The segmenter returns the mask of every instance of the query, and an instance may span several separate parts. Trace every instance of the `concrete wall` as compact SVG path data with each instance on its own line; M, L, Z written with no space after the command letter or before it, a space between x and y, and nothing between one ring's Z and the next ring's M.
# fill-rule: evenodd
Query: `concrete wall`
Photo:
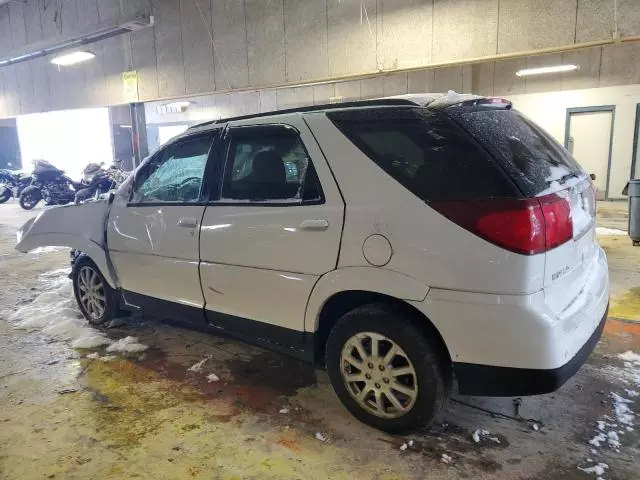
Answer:
M640 83L640 43L634 43L580 49L569 52L520 58L495 62L479 63L472 66L472 89L474 93L491 96L546 92L635 84ZM579 70L565 73L522 77L515 76L517 70L559 64L575 64L579 66Z
M189 98L193 103L183 112L167 111L165 100L145 103L147 122L152 125L173 124L190 124L233 116L325 103L373 98L382 96L431 91L445 91L450 87L460 92L468 93L472 91L471 83L475 84L474 93L504 96L514 102L515 107L531 118L552 134L560 143L564 143L566 114L567 108L606 105L616 105L609 193L611 198L623 198L621 192L631 173L634 129L636 120L636 104L640 104L640 76L619 74L616 81L634 83L629 85L609 86L612 77L603 76L599 67L590 71L588 63L578 72L521 79L515 76L515 68L536 65L550 65L549 59L534 59L526 58L519 63L508 61L491 64L493 69L504 72L493 85L487 78L477 76L477 70L485 66L464 66L422 70L373 78L302 87L273 89L251 92L222 93ZM598 58L609 54L596 49L576 53L583 58ZM509 90L509 85L519 84L518 95ZM588 85L595 88L580 88Z
M560 143L564 143L566 115L567 108L607 105L615 105L615 115L609 188L610 198L626 198L620 193L630 177L632 160L634 131L636 119L636 105L640 103L640 84L632 85L539 93L515 95L508 96L516 108L543 127L557 139Z
M154 0L28 0L0 6L0 56L30 43L72 33L87 26L143 10L154 14L156 27L103 41L88 48L98 55L92 62L58 70L45 58L0 69L0 117L40 111L124 103L120 74L123 70L136 69L139 73L139 91L141 101L200 94L223 90L309 82L329 77L374 73L383 70L404 69L556 47L567 48L582 42L610 40L614 32L613 0ZM640 1L618 0L618 33L623 37L640 36ZM402 76L394 84L376 79L343 86L350 97L358 86L362 97L402 89ZM460 80L455 70L441 70L435 78L421 78L412 73L406 78L409 90L413 82L450 85ZM624 55L607 59L612 69L624 69ZM639 64L637 56L626 63Z
M457 66L446 68L397 73L359 80L354 80L309 86L287 87L257 91L235 92L189 97L192 104L182 112L167 107L168 101L145 102L146 121L150 124L193 123L229 117L304 106L361 100L386 96L439 91L445 92L451 89L463 93L471 93L471 66Z

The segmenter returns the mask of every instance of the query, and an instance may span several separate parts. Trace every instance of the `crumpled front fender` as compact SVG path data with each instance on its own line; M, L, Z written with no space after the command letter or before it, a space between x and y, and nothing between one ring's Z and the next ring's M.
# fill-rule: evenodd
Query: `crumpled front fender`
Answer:
M108 252L106 247L105 228L110 206L106 200L74 205L57 206L45 209L40 214L26 222L17 233L17 242L16 249L21 252L26 253L38 247L51 246L66 246L81 251L91 258L100 270L111 287L117 288L117 278L108 258Z

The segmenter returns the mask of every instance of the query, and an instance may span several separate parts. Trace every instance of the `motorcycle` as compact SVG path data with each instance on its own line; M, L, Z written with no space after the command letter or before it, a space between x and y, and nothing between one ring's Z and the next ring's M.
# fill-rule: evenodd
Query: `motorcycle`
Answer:
M99 198L99 196L116 188L126 179L126 174L119 167L119 163L118 162L106 169L103 168L103 164L90 163L82 172L82 182L87 186L79 191L75 194L74 202L77 204L92 198Z
M75 194L80 190L86 187L83 183L75 182L65 175L63 171L57 168L45 160L35 160L31 185L23 190L19 196L19 202L21 207L26 210L31 210L43 199L47 205L62 205L74 201Z
M6 202L13 197L18 198L22 191L31 184L32 179L30 175L18 171L0 170L0 204Z

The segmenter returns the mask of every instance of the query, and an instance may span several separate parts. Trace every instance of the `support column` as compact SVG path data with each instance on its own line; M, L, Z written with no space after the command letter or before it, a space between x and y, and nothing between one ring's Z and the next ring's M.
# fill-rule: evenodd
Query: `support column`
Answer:
M145 109L143 103L130 103L130 112L132 124L132 139L134 167L135 169L149 153L148 149L146 123Z

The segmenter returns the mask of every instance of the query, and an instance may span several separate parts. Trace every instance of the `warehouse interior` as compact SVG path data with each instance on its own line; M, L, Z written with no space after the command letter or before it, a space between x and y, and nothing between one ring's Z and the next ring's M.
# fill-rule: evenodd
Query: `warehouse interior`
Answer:
M50 273L68 267L69 249L47 248L24 255L14 250L18 228L45 206L26 213L13 198L0 208L0 345L0 479L63 478L200 478L527 479L640 479L640 426L640 251L628 237L628 181L640 177L640 0L0 0L0 169L29 171L36 160L46 160L79 181L88 162L118 166L129 172L173 138L198 123L264 112L430 92L472 94L505 99L564 146L592 177L598 203L597 236L610 261L611 303L605 334L588 365L557 393L536 397L492 399L458 396L432 429L408 437L387 435L359 423L342 409L323 370L229 338L211 336L137 318L105 331L110 338L134 336L151 347L145 354L124 356L112 362L95 361L53 332L16 328L9 314L36 301L43 292L51 297L69 292ZM631 423L620 423L621 433L593 442L618 408L627 408ZM218 385L189 370L201 358L225 380ZM66 311L68 304L50 304L39 313ZM626 390L623 407L610 398Z

